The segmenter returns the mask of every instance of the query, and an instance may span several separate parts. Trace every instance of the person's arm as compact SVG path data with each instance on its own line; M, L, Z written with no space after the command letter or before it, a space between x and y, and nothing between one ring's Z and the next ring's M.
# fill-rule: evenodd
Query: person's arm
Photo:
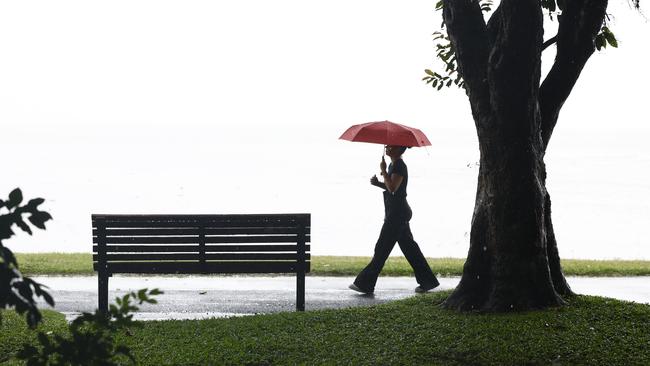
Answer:
M385 184L379 181L376 175L374 175L370 180L371 185L381 188L384 190L386 190L387 189Z
M389 176L386 171L382 171L381 174L384 178L384 183L387 190L392 193L396 192L403 180L403 176L402 176L398 174L394 173Z
M389 192L394 193L398 189L401 184L403 180L403 176L397 173L393 173L389 176L386 170L386 163L384 158L382 155L382 160L380 165L381 174L384 179L384 183L386 188Z

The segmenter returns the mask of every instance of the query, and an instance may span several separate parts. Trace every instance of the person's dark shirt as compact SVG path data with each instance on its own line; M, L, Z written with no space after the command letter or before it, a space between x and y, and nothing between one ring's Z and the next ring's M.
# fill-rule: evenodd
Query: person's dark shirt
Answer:
M402 159L398 159L394 164L390 162L387 172L390 177L393 173L399 175L403 177L403 179L399 187L393 195L404 197L407 195L408 173L407 165L405 163Z

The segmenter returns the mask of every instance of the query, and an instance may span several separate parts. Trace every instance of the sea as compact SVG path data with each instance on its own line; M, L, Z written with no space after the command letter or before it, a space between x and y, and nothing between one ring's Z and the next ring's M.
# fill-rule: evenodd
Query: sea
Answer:
M347 125L347 120L331 124L243 125L43 125L14 128L12 139L5 144L0 192L6 197L13 188L20 187L26 199L41 197L47 199L41 207L53 216L45 231L35 230L32 236L15 228L16 235L2 243L17 252L92 252L91 214L150 214L310 213L312 217L312 255L371 256L383 219L382 191L368 183L371 176L378 173L383 150L381 145L343 141L338 138ZM564 258L597 259L650 259L650 248L647 230L650 220L650 150L647 145L649 133L646 128L575 130L569 126L556 129L547 154L548 188L553 200L552 213L560 254ZM468 126L448 128L436 126L425 129L433 146L408 149L404 156L409 169L408 199L414 213L411 223L412 231L424 254L430 257L466 257L478 171L479 152L474 128ZM402 255L397 246L391 255Z

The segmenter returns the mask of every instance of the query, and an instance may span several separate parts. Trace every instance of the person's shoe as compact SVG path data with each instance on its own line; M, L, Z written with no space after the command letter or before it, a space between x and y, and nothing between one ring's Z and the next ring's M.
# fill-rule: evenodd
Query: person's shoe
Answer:
M425 293L439 286L439 283L438 283L427 286L418 286L415 288L415 292L418 293Z
M355 284L353 283L348 286L348 288L353 290L364 294L371 294L374 292L372 291L368 291L360 288Z

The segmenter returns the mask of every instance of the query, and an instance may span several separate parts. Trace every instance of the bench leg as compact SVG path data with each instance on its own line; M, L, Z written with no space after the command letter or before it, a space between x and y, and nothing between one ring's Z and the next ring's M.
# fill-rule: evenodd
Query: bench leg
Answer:
M305 272L299 271L297 274L297 292L296 311L304 311L305 309Z
M98 309L107 316L108 314L108 289L109 275L99 273L98 278Z

